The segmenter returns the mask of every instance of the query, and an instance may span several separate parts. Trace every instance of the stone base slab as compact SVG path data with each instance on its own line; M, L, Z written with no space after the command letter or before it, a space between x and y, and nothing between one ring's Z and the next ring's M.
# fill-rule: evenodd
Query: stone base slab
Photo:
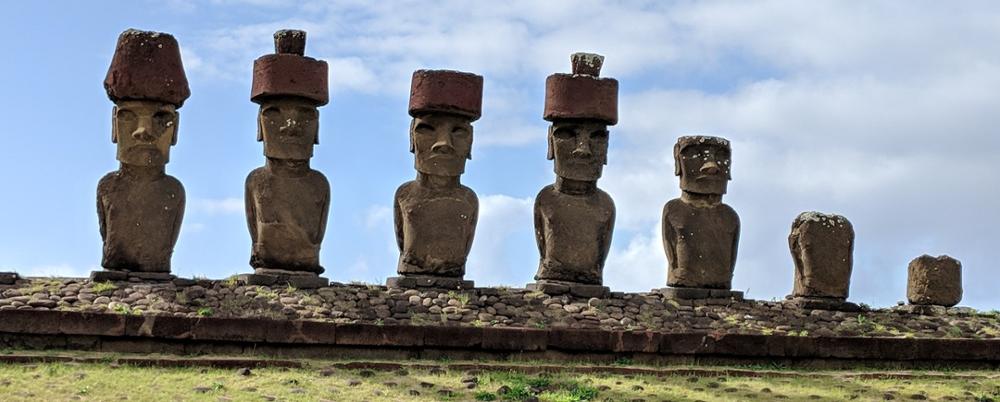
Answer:
M852 302L848 302L844 299L834 298L812 297L797 297L789 295L786 298L785 304L790 304L801 309L839 311L848 312L861 312L860 306Z
M20 278L18 274L14 272L0 272L0 285L11 285L15 284L18 279Z
M317 275L299 274L294 275L286 274L263 274L256 273L252 274L241 274L236 276L236 281L243 284L253 286L282 286L287 285L301 289L311 289L325 287L329 285L329 279Z
M408 289L421 288L436 288L456 290L465 290L474 288L474 281L464 279L460 277L455 278L449 277L419 276L400 276L387 278L386 284L387 288L404 288Z
M607 298L611 293L608 287L601 285L585 284L569 282L544 280L540 280L526 285L527 290L539 291L552 296L567 294L578 297L585 298Z
M923 315L932 316L945 315L948 309L946 307L938 305L927 305L907 304L909 305L898 306L892 309L895 311L904 314Z
M136 272L124 271L102 270L100 271L91 271L90 278L91 282L120 281L153 282L171 282L177 277L167 272Z
M738 301L742 301L744 293L740 291L725 289L691 288L670 287L655 289L652 291L660 294L666 299L696 300L699 299L726 299Z

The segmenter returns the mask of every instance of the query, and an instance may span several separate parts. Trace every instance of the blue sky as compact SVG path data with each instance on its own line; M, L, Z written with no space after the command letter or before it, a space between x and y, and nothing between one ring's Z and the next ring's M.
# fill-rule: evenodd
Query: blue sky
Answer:
M522 285L530 281L538 264L530 215L537 190L554 180L551 163L545 159L546 124L541 118L545 76L569 70L569 55L580 50L606 55L604 74L620 80L620 123L611 129L609 164L599 184L615 198L619 216L604 281L616 290L643 291L664 285L666 265L658 230L662 204L679 194L670 150L678 135L713 134L733 140L733 180L725 200L741 215L743 230L734 286L756 299L781 298L792 290L792 264L786 238L795 215L810 210L843 214L853 222L857 235L851 300L885 306L905 298L906 263L922 254L950 254L964 263L965 306L1000 309L996 285L1000 277L992 253L1000 242L997 206L1000 139L996 127L1000 92L1000 7L996 3L789 1L679 2L517 1L504 3L387 1L295 2L276 0L173 1L12 2L0 16L3 140L0 150L0 269L31 275L84 275L99 266L101 247L95 208L97 179L118 166L110 138L111 106L101 85L119 33L128 28L169 32L179 40L193 95L180 111L179 139L167 171L184 182L188 197L187 213L173 260L176 275L219 278L248 271L250 243L242 207L244 178L263 161L261 144L256 142L256 105L248 101L252 60L273 50L271 34L282 27L308 30L307 54L330 62L331 103L321 109L320 141L312 164L332 182L332 207L321 259L331 280L377 282L394 273L397 255L390 210L394 188L415 176L407 143L409 74L419 68L446 68L475 72L485 77L483 117L476 124L474 151L462 181L481 197L481 216L466 276L481 285Z

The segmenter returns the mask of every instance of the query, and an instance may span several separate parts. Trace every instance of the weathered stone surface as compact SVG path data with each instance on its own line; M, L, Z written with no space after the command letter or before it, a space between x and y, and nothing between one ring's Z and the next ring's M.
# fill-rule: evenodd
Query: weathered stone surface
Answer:
M15 284L20 277L16 272L0 272L0 285L11 285Z
M654 291L662 295L665 299L676 300L716 299L729 299L738 301L743 300L743 291L738 291L725 289L703 288L668 287L664 288L656 289Z
M483 77L472 73L447 70L417 70L412 75L409 105L409 114L414 117L421 115L441 113L462 115L474 122L481 116Z
M838 298L842 300L848 298L850 278L853 264L854 232L852 224L844 217L837 215L831 215L815 212L806 212L801 214L794 220L788 240L795 267L795 275L793 296L811 298Z
M290 286L301 289L311 289L325 287L329 285L329 279L315 275L291 274L285 273L283 274L272 271L264 271L264 273L258 274L241 274L236 276L237 281L246 285L283 286Z
M145 100L171 104L181 107L190 94L177 41L172 35L166 33L143 31L129 29L120 34L112 61L104 81L104 86L110 99L116 103L125 100Z
M401 277L388 277L386 286L390 288L434 288L455 290L462 289L471 289L475 287L473 281L458 278L440 277L416 275Z
M548 159L554 160L554 169L557 176L555 184L544 187L535 199L534 218L536 241L540 254L539 268L534 278L540 282L537 289L550 294L566 293L558 283L600 286L603 282L603 268L610 246L615 219L615 206L611 197L596 186L607 160L608 146L608 126L616 122L617 80L598 78L603 57L589 54L575 54L573 58L575 75L557 74L550 76L546 83L547 98L545 118L552 122L548 135ZM614 83L614 91L596 93L587 88L593 83ZM588 288L580 291L589 294L604 294L603 288L596 290Z
M276 53L261 57L255 63L252 101L260 104L258 119L258 140L264 143L265 165L252 171L247 178L245 187L247 220L252 242L252 252L250 264L261 277L245 276L244 280L265 285L272 276L275 282L295 282L307 287L325 286L327 280L315 276L325 271L319 261L319 252L325 233L330 201L330 186L324 174L309 167L314 145L318 143L319 106L327 103L327 63L303 56L306 34L301 31L282 30L275 34Z
M664 247L668 261L668 286L675 287L730 289L734 270L740 230L739 217L732 208L721 202L731 176L731 153L729 141L720 137L690 136L679 138L674 148L675 172L680 178L682 196L666 203L663 210L662 230Z
M410 150L414 153L417 179L403 184L397 190L394 199L394 225L400 258L397 270L402 277L413 276L454 278L461 279L465 272L465 265L472 242L478 217L478 199L471 189L461 184L460 177L465 168L465 161L471 158L473 134L472 122L479 117L482 92L482 77L473 74L442 70L421 70L414 73L410 101L410 113L413 118L410 129Z
M957 304L961 301L962 293L961 262L946 255L935 257L924 255L912 260L908 267L908 274L907 297L910 304L927 305L937 305L949 307Z
M812 310L816 309L821 310L829 310L851 312L856 312L861 310L858 304L847 302L842 298L808 297L796 297L790 296L786 299L797 308Z
M97 205L101 236L104 242L102 266L110 271L170 272L170 260L180 227L185 204L184 188L177 179L165 174L165 166L169 160L169 148L177 142L178 109L189 94L176 40L168 34L128 30L121 34L105 85L108 95L116 104L113 112L112 141L118 145L117 159L121 162L120 169L104 176L98 184Z
M327 62L304 56L306 32L298 30L280 30L274 33L275 53L262 56L254 61L251 99L259 103L264 99L271 97L288 97L292 96L306 99L317 106L328 104L328 67Z
M584 53L572 54L573 74L554 74L549 76L546 81L546 91L543 117L547 120L554 121L561 119L593 119L600 120L612 125L617 124L618 81L612 78L599 78L600 69L603 64L603 56Z

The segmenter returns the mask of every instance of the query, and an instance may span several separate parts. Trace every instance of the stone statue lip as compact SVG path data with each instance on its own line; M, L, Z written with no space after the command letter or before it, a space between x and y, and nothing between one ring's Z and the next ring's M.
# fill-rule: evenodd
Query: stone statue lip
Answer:
M720 173L700 175L693 178L697 181L723 181L727 180L724 174L721 171Z

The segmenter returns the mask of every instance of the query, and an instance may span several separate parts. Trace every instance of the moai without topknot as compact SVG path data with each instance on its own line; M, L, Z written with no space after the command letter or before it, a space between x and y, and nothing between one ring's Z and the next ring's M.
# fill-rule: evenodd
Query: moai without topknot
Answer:
M909 310L915 312L924 312L933 311L933 307L951 307L956 305L961 301L963 292L962 287L961 264L958 260L946 255L935 257L924 255L911 261L908 268L907 298L910 306L905 306Z
M580 297L605 297L610 291L603 284L603 267L609 251L615 219L615 206L611 197L596 186L607 160L608 148L608 126L616 124L618 83L615 79L599 77L604 57L595 54L577 53L572 55L572 74L557 73L547 77L544 118L552 123L548 131L548 160L554 160L555 183L544 187L536 198L534 209L535 235L540 254L539 267L534 282L526 287L554 295L568 293Z
M478 216L478 199L473 190L460 184L460 176L464 172L466 160L471 159L473 132L472 122L481 116L483 77L471 73L443 70L419 70L413 73L409 106L409 114L413 117L410 127L410 149L415 155L416 180L404 183L397 190L394 199L394 222L396 237L400 252L397 277L388 278L387 287L429 287L461 289L474 287L473 282L464 279L466 261L472 244Z
M740 228L739 217L733 209L722 202L722 196L726 193L728 182L731 178L731 153L730 142L724 138L705 136L686 136L679 138L674 148L675 174L680 177L681 197L667 202L663 209L662 232L664 247L668 261L668 287L658 290L666 297L683 299L724 298L742 299L742 292L730 290L736 259Z
M130 30L121 33L104 85L108 95L115 104L112 114L112 142L117 144L117 157L121 167L100 179L97 191L97 207L103 246L102 266L105 270L92 272L92 280L123 280L130 276L153 280L169 280L171 256L179 233L185 206L185 193L182 184L175 178L165 173L170 147L176 143L179 118L178 110L190 94L177 42L173 36L165 33Z
M325 271L319 261L320 247L325 233L330 200L330 188L326 177L320 172L309 168L314 146L318 143L319 107L328 103L327 62L304 56L306 32L296 30L282 30L274 33L275 53L262 56L254 62L251 100L259 104L257 140L264 143L265 165L254 170L247 177L245 187L245 205L248 225L252 241L250 264L254 269L254 274L240 275L239 279L251 285L289 284L299 288L314 288L328 285L328 280L317 275Z
M795 268L793 293L785 298L801 308L847 311L856 311L860 309L856 304L847 302L853 262L853 254L855 234L851 223L844 216L812 212L801 213L794 221L788 240Z

